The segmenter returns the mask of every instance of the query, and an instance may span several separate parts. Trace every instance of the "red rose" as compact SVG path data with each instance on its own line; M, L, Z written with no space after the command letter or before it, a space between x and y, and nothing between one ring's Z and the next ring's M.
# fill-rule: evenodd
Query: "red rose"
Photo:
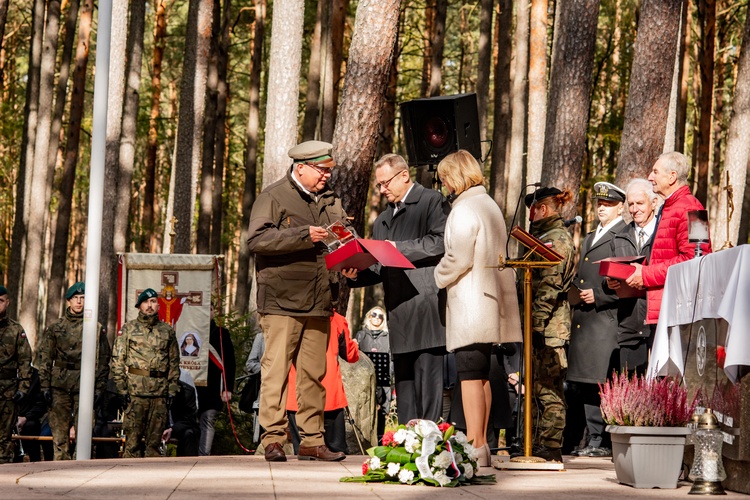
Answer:
M724 346L717 346L716 351L717 363L719 367L723 369L726 357L726 351Z
M384 433L384 434L381 441L383 446L388 446L393 444L393 440L394 432L392 431L388 431Z
M452 425L446 422L441 422L443 423L438 424L438 427L441 432L445 433L445 431L449 429L451 426Z
M367 459L362 465L362 473L363 475L367 474L367 473L369 469L369 462Z

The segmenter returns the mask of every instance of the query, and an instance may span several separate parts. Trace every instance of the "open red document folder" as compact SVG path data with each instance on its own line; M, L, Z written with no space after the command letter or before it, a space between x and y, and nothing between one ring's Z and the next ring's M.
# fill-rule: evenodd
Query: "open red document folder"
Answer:
M625 256L623 257L610 257L594 262L600 264L599 275L615 279L621 280L620 287L614 291L621 298L638 297L645 296L645 291L633 288L625 284L624 280L628 278L635 272L635 268L631 263L643 263L645 256Z
M344 269L355 268L360 271L368 268L378 262L387 267L391 267L412 269L416 267L388 241L357 238L340 247L326 256L326 267L332 271L340 271Z

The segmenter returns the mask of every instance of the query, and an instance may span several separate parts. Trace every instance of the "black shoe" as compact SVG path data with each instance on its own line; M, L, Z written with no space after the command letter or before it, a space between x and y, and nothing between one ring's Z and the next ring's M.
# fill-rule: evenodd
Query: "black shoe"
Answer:
M533 456L537 457L542 458L549 462L554 461L562 463L562 456L561 449L559 448L552 449L545 446L540 446L533 452Z
M612 457L612 452L610 448L602 447L598 447L588 446L582 450L580 450L578 456L583 457Z

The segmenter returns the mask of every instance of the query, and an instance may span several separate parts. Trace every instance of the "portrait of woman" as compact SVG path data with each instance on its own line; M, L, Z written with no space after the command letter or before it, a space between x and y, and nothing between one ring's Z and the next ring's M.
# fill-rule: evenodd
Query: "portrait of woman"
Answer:
M199 356L200 346L200 342L196 333L191 332L187 332L183 337L180 348L181 356L186 357L195 357Z

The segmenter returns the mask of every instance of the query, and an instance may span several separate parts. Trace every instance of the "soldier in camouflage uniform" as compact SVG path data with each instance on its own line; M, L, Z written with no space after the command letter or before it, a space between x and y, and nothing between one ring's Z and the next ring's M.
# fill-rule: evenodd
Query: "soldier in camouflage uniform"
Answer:
M160 456L161 432L168 427L167 410L179 389L179 351L175 332L172 327L158 319L159 304L156 291L148 288L139 295L136 306L139 310L138 317L124 324L115 341L111 365L112 377L118 393L127 406L123 419L123 430L126 436L124 457ZM142 445L141 440L145 440L145 451Z
M526 206L530 208L531 233L566 258L556 266L534 270L532 280L533 295L532 310L533 395L537 400L538 413L535 419L535 443L533 455L549 460L563 461L561 452L566 408L563 385L567 369L566 347L570 338L571 317L567 294L575 272L573 260L574 244L559 211L573 197L569 191L562 192L556 188L542 188L525 197Z
M22 326L8 317L7 310L10 301L7 289L0 285L0 452L0 463L10 463L13 459L13 444L11 439L16 422L16 405L20 403L29 392L31 373L31 349Z
M69 446L71 434L71 428L75 426L78 418L83 324L83 315L85 292L84 282L77 282L68 289L65 295L68 305L62 317L50 325L39 340L34 366L39 370L40 387L49 407L48 417L54 444L54 460L71 460ZM95 390L95 407L105 390L109 372L110 347L102 326L98 324L98 339Z

